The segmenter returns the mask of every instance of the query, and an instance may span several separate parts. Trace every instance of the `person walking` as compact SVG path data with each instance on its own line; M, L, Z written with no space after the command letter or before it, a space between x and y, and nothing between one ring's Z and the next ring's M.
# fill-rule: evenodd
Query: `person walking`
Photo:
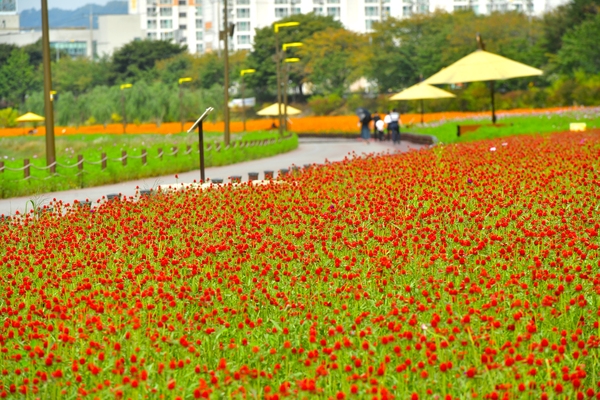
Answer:
M391 133L392 140L394 144L400 143L400 126L401 124L400 115L395 108L385 117L384 122L388 125L388 129Z
M380 114L378 110L377 112L370 116L373 122L373 136L375 140L378 140L379 139L378 135L377 122L381 120Z
M361 128L361 133L360 135L363 140L368 144L370 144L369 140L370 140L371 133L370 135L370 129L369 125L371 121L371 116L370 114L366 114L363 118L359 120L359 124L358 124Z

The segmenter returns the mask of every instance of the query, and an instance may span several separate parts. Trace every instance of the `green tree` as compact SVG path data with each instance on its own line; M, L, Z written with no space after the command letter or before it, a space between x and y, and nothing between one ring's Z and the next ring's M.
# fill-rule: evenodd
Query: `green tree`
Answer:
M75 97L72 92L62 92L59 96L58 100L54 104L57 115L57 119L56 123L61 126L66 126L70 125L78 119L77 110L77 101Z
M157 61L167 59L185 51L186 47L166 41L158 40L142 40L140 41L133 41L123 46L113 54L110 70L111 74L111 83L120 83L129 80L136 80L142 77L149 78L144 74L154 70L155 65Z
M259 101L272 100L276 95L276 86L275 53L276 55L274 25L275 24L256 30L253 49L246 62L245 68L256 68L256 73L245 76L246 86L253 89ZM283 28L279 31L279 40L280 44L291 42L303 42L318 32L330 28L339 29L343 27L341 23L330 17L319 16L312 13L294 15L275 22L276 23L295 21L301 24L295 27ZM289 77L292 83L301 91L306 76L303 67ZM239 74L235 79L239 79Z
M93 87L101 85L108 85L109 81L109 68L110 66L108 58L104 57L96 61L92 61L86 58L72 58L66 57L52 64L53 86L59 93L70 91L77 95L92 89Z
M305 72L307 81L313 84L317 93L330 92L342 95L347 91L352 81L361 77L366 59L365 48L368 43L365 36L342 28L337 29L328 28L322 31L317 32L311 37L304 40L304 46L300 48L298 53L305 66Z
M22 49L14 49L6 62L0 66L0 97L5 99L10 105L20 105L25 99L25 94L35 87L34 74L34 69L29 60L29 56Z
M543 36L541 46L545 54L552 60L552 56L557 54L563 45L563 38L565 34L579 25L584 21L593 17L600 12L600 0L571 0L571 1L554 9L543 16Z
M600 47L597 42L600 37L600 13L591 18L586 20L572 30L567 32L562 38L563 44L557 55L556 61L561 72L572 77L577 69L589 74L596 74L600 73Z
M111 116L116 110L116 101L107 86L95 86L89 93L90 101L93 101L94 106L92 107L91 114L97 122L102 124L106 127L107 124L111 122Z

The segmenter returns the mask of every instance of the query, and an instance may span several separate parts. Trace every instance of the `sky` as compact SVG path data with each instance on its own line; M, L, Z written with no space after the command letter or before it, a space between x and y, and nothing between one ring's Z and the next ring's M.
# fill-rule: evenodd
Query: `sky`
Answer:
M104 5L111 0L48 0L48 8L60 8L70 10L76 9L91 3L99 5ZM32 8L39 9L41 8L41 0L17 0L17 6L20 11L30 9Z

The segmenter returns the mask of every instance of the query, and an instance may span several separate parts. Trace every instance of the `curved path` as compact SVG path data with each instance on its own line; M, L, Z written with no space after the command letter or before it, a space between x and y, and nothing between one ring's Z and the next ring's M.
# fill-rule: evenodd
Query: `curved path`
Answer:
M364 154L386 152L406 152L412 149L419 149L428 146L410 143L405 141L398 145L394 145L390 142L372 142L368 144L358 140L332 139L319 139L308 138L300 140L299 147L293 151L267 158L255 160L224 166L207 168L205 172L206 177L214 179L220 178L227 183L230 176L241 175L243 181L247 181L249 172L259 172L259 179L263 178L265 170L277 171L295 165L300 167L306 164L319 164L327 160L331 162L343 160L349 153ZM109 194L118 193L124 196L134 196L137 189L151 189L159 185L172 184L178 182L191 182L200 180L199 170L195 170L178 174L178 180L172 175L151 178L147 178L115 184L34 195L0 200L0 215L13 215L17 211L21 213L32 208L31 200L38 206L47 204L54 199L71 204L76 200L82 201L88 200L94 203Z

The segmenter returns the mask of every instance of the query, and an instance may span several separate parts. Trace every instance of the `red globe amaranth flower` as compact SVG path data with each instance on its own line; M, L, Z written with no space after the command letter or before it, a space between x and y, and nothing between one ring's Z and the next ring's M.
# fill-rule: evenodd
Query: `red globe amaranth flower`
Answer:
M342 162L312 167L264 185L227 186L205 191L161 192L152 197L99 204L93 215L80 208L68 209L63 216L29 215L0 224L0 396L52 397L56 393L93 397L135 398L142 389L149 397L216 398L227 392L234 398L252 397L395 398L464 398L463 387L477 388L467 394L484 399L511 398L521 393L540 398L543 394L575 398L596 396L595 356L600 345L598 309L592 299L600 293L597 205L600 201L600 177L597 166L600 138L595 132L509 138L391 155L351 155Z

